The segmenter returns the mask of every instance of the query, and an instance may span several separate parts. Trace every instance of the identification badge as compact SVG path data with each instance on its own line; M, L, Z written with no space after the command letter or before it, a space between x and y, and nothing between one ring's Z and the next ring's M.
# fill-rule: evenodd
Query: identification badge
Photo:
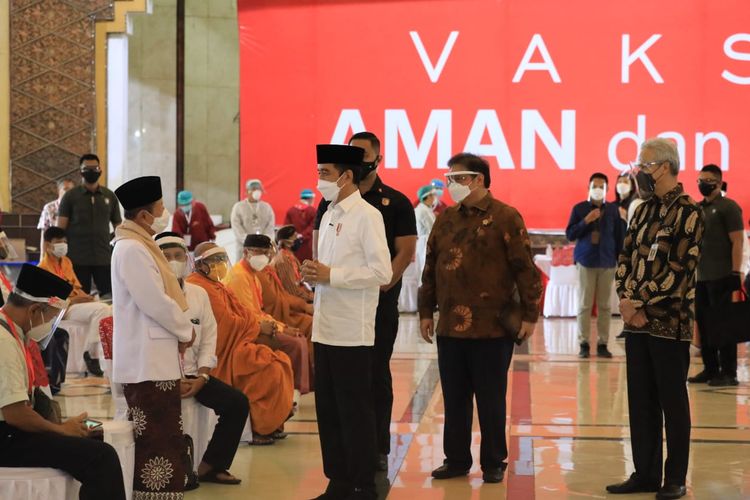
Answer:
M655 243L651 246L647 260L650 262L654 261L656 257L658 249L658 243Z
M183 237L183 238L185 242L188 247L191 245L191 235L189 234L185 234Z

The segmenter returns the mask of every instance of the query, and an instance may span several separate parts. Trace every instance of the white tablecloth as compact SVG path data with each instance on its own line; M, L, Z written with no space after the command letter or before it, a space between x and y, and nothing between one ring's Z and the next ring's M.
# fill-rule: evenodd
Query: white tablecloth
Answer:
M61 470L49 468L0 468L0 499L7 500L77 500L79 496L80 483Z
M545 292L543 316L547 317L573 317L577 316L580 302L579 297L579 288L578 271L575 265L570 266L550 266L548 275L549 279ZM613 315L618 312L619 302L613 282L611 294L611 307Z

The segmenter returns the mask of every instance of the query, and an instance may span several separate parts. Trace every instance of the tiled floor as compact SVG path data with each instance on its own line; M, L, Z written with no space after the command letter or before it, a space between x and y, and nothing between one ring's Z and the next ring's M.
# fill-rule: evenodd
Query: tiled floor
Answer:
M611 339L610 348L616 356L610 360L578 360L574 320L543 320L530 344L517 349L510 375L508 399L508 436L511 453L509 472L503 485L484 485L476 464L469 477L440 482L430 480L430 471L442 462L443 403L437 373L435 348L418 338L416 316L404 315L392 364L395 398L392 425L393 442L389 475L378 478L383 497L397 500L530 499L607 498L604 485L625 478L631 471L623 343ZM713 389L704 385L690 387L693 424L688 498L729 500L750 498L750 379L747 346L740 346L739 387ZM231 471L244 480L241 487L206 485L186 495L187 500L230 499L307 499L319 495L326 485L320 458L313 396L302 397L300 412L288 424L289 438L271 447L255 448L242 445ZM67 414L89 411L92 417L109 418L113 411L105 383L102 379L71 380L60 399ZM691 374L701 370L700 358L693 358ZM653 494L627 496L635 500L653 498ZM474 456L478 457L479 433L475 433ZM615 321L611 330L616 333L621 325Z

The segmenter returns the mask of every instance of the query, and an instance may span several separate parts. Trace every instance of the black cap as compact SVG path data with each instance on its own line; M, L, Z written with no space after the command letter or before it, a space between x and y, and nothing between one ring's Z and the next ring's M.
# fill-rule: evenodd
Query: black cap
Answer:
M23 264L19 275L16 282L15 289L29 296L41 299L55 297L65 301L69 296L73 289L71 284L55 275L41 268L27 264Z
M271 248L272 244L271 240L268 236L260 234L248 234L245 239L244 243L244 247L265 248Z
M353 166L362 164L365 152L363 148L345 145L325 144L320 144L316 146L317 154L317 164L332 164Z
M115 191L116 196L125 210L130 210L149 205L163 198L160 177L156 176L145 176L133 179L118 187Z
M292 225L285 225L278 229L276 236L277 241L288 239L292 237L296 231L295 227Z

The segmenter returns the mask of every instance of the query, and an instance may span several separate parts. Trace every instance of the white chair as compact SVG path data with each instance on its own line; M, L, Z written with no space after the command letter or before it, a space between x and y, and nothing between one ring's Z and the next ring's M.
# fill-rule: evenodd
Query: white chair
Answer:
M85 363L83 359L83 355L86 349L87 341L87 331L85 325L75 322L64 320L60 322L60 328L66 330L69 334L68 358L66 368L66 373L71 374L78 374L83 375L87 371Z
M71 476L61 470L49 468L0 468L0 499L17 500L77 500L79 496L80 483Z
M121 465L126 495L126 499L131 500L133 492L133 481L135 464L134 459L135 446L132 423L125 421L108 421L103 424L104 437L104 441L112 446L117 453Z

